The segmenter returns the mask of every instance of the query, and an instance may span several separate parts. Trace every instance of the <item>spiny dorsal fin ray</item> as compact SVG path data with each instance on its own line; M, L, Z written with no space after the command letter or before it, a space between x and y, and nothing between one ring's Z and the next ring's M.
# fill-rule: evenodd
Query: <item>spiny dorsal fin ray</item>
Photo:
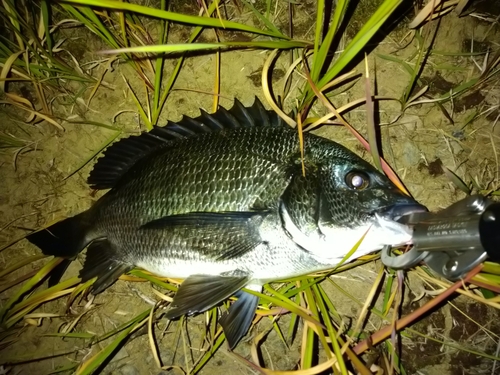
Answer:
M185 116L178 122L168 122L164 128L156 126L149 132L145 132L137 136L132 136L121 140L108 147L91 172L88 179L88 184L95 189L106 189L113 188L125 173L140 160L161 148L167 148L176 141L210 132L245 127L287 126L274 111L267 111L257 97L252 106L246 107L236 99L232 108L228 110L221 107L216 113L209 114L202 110L200 116L193 118Z

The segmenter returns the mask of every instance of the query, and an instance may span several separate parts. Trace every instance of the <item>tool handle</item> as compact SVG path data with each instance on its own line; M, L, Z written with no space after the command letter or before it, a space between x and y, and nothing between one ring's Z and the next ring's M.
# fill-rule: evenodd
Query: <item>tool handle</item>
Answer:
M413 240L413 244L420 251L436 252L437 251L458 251L479 250L486 251L489 257L494 261L500 261L500 203L490 204L482 213L472 213L465 215L444 216L440 215L429 215L426 219L414 224Z
M456 280L464 276L471 269L488 258L493 261L500 262L500 203L496 203L485 197L477 195L467 197L436 213L428 212L419 212L404 216L398 221L413 228L413 249L397 257L391 256L390 246L385 246L380 256L386 266L398 269L410 268L422 261L433 270L439 274L451 280Z
M490 259L496 262L500 262L500 203L494 203L489 205L481 215L479 223L479 234L483 248L487 253Z

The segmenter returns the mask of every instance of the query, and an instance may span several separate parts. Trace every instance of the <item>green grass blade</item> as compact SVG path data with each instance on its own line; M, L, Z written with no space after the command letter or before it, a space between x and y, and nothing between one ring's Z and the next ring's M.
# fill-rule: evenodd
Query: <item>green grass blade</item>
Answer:
M161 96L161 84L163 79L164 54L159 54L156 59L155 64L154 90L153 99L153 110L152 108L153 118L155 113L156 114L159 109L160 102ZM162 20L160 24L160 44L166 44L167 39L168 31L169 30L167 21ZM160 7L162 10L166 10L166 0L161 0ZM156 121L152 121L152 125L156 125Z
M367 44L388 18L400 4L403 0L385 0L347 46L340 56L326 73L319 81L318 86L320 90L341 72ZM312 98L312 94L309 89L309 94L306 100L306 102Z
M326 324L327 331L331 340L335 356L336 356L342 375L347 375L347 370L345 362L340 348L339 343L336 338L338 334L332 324L329 312L328 305L325 300L325 298L332 304L330 300L320 289L317 285L313 285L312 289L314 293L316 302L323 319L321 320Z
M451 182L459 189L468 195L472 194L470 189L464 181L455 173L448 168L442 165L442 169L444 173Z
M314 61L311 70L311 76L314 82L317 82L320 73L323 68L328 54L331 49L333 40L344 18L349 2L348 0L339 0L336 4L335 9L332 20L327 33L318 51L315 49L314 57ZM318 12L320 10L318 6Z
M294 339L294 335L297 330L299 322L299 318L298 316L293 314L291 317L289 326L287 334L287 340L291 341Z
M52 36L50 32L50 21L51 7L48 5L47 0L42 0L41 3L41 14L44 27L45 31L45 36L47 47L47 53L52 56L53 43Z
M316 296L313 288L309 288L304 291L307 301L307 305L311 311L314 318L320 320L320 315L318 309L318 300L315 298ZM312 339L308 335L308 342L310 340L314 340L314 334L318 337L321 344L325 350L325 352L327 359L331 359L332 357L323 329L319 329L317 333L311 330L307 333L313 333ZM312 359L314 352L314 345L310 345L306 353L306 360L309 367L311 367L312 363ZM328 323L330 323L329 319Z
M395 276L395 272L392 268L388 270L388 275L386 283L384 296L382 305L384 314L388 313L389 311L390 306L389 305L389 301L391 297L391 293L394 280Z
M268 303L273 303L274 305L282 307L293 313L314 324L319 326L323 325L315 319L309 315L296 304L267 285L264 285L264 289L265 289L274 296L266 295L251 290L243 289L247 292L261 298L261 300L265 301Z
M155 112L153 112L152 124L156 124L158 120L159 116L169 94L177 78L181 68L186 56L184 53L178 60L176 65L172 72L168 81L163 90L164 90L162 96L161 96L159 105ZM204 30L200 25L194 29L187 42L192 43L200 34ZM217 2L213 1L208 8L207 17L210 17L216 9L217 5Z
M395 62L401 65L406 72L410 75L410 77L414 75L414 69L405 61L394 56L377 53L376 56L383 59L388 61Z
M263 30L243 24L235 22L206 17L187 15L148 7L124 2L104 0L65 0L65 2L99 7L118 10L133 12L148 16L166 20L174 22L187 24L197 26L201 26L234 30L284 39L288 39L287 37L281 34L277 34L272 31Z
M82 23L104 41L105 41L113 47L118 48L120 47L116 42L114 38L108 31L98 18L90 9L86 8L76 8L70 5L61 2L61 5L65 11L69 13L73 17ZM89 20L88 16L92 17ZM96 21L97 23L92 22Z
M6 317L7 318L4 324L8 329L20 320L27 314L45 302L59 298L71 292L70 288L79 283L79 278L74 277L33 295L13 307L7 312Z
M152 275L147 274L142 271L138 269L134 269L129 272L130 275L145 279L156 285L168 290L175 292L176 292L178 288L173 285L169 283L164 282L160 280L156 277Z
M67 300L66 305L66 311L70 311L70 308L75 299L82 293L88 289L95 282L96 278L94 278L89 280L84 283L82 283L75 287Z
M152 309L148 309L139 315L124 323L120 325L116 328L102 335L95 339L94 343L102 342L103 341L111 337L124 330L128 329L142 319L148 317Z
M105 362L108 357L112 355L115 350L120 346L129 335L134 330L138 328L146 323L149 317L150 309L142 313L133 319L128 327L109 344L98 353L91 358L80 366L76 371L76 375L90 375L96 370Z
M500 275L500 264L488 261L486 262L484 262L483 271L483 272L498 275Z
M224 342L225 338L224 334L221 334L213 344L211 347L211 350L207 350L205 353L196 364L192 369L190 374L197 374L210 359L217 350L222 344Z
M140 116L142 119L147 129L149 130L153 129L151 121L145 111L138 97L127 79L122 74L122 77L124 81L129 89L132 95L132 98L134 102L135 103Z
M121 46L118 42L115 37L101 21L99 17L95 13L92 9L85 7L79 7L80 11L86 19L85 25L89 25L89 21L98 28L101 39L105 41L109 44L115 48L119 48Z
M7 0L2 0L2 1L10 22L13 27L12 31L15 31L16 38L18 45L19 50L25 50L25 45L22 36L22 32L19 20L19 15L16 10L14 2Z
M63 258L53 258L43 266L37 274L33 277L26 283L8 300L0 311L0 321L3 321L6 314L10 309L24 294L28 292L32 289L52 271L58 264L62 262Z
M313 55L314 57L312 69L311 76L314 82L316 82L317 77L322 66L323 62L319 53L320 48L322 41L321 39L322 35L322 29L325 3L324 0L317 0L317 7L315 29L314 51Z
M6 276L12 272L19 269L24 266L30 263L37 261L46 257L48 257L46 255L42 254L35 254L37 255L30 256L23 259L7 267L0 271L0 279L4 278Z
M281 35L282 39L287 39L287 37L283 34L281 32L268 18L269 17L263 15L254 7L252 3L246 0L242 0L242 1L245 5L247 7L252 10L252 11L257 18L272 32L276 35Z
M280 49L303 48L308 46L307 43L299 41L252 41L250 42L230 42L208 43L183 43L175 44L153 45L124 48L113 50L103 51L103 53L111 54L120 53L180 53L193 51L213 50L235 48L253 48L276 49Z
M52 337L70 338L85 339L91 339L95 337L95 335L93 334L81 332L71 332L67 333L52 333L44 334L41 336Z

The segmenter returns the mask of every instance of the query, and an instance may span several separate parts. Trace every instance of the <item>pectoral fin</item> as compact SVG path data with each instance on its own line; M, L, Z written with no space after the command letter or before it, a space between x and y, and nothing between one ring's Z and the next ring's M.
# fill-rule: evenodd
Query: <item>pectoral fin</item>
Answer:
M200 275L194 275L187 278L180 286L165 316L169 319L173 319L183 315L189 315L202 312L214 306L218 303L230 297L247 284L250 280L249 276L222 276Z
M141 230L159 230L166 231L170 240L178 239L179 242L185 241L189 242L190 251L196 251L208 258L218 261L230 260L241 256L251 251L261 244L262 240L259 233L259 227L268 212L223 212L219 213L209 212L194 212L190 213L167 216L142 225Z
M223 328L224 332L229 348L233 349L239 341L247 332L250 327L255 314L259 299L257 296L245 292L241 291L237 293L238 300L230 306L228 313L222 316L219 320L220 323Z

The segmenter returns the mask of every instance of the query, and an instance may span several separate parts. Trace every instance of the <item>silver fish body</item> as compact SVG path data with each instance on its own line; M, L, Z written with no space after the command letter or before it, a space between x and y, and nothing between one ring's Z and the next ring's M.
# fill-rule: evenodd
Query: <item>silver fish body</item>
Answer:
M380 249L385 245L401 245L412 239L410 230L394 221L396 216L422 209L414 200L404 195L385 177L369 164L339 144L308 133L304 134L304 176L297 132L286 126L274 112L266 111L258 100L249 108L238 103L229 111L222 109L213 114L204 113L196 119L187 118L138 136L125 139L111 146L97 163L89 178L89 185L99 189L112 188L87 211L30 235L28 240L40 247L44 253L71 259L88 246L86 261L80 275L84 281L97 276L92 292L98 293L110 285L123 273L137 266L160 275L184 279L167 314L170 318L200 312L235 294L240 298L220 320L231 348L249 329L258 301L255 296L238 291L243 287L259 290L264 283L333 267L349 252L360 238L365 237L352 258Z

